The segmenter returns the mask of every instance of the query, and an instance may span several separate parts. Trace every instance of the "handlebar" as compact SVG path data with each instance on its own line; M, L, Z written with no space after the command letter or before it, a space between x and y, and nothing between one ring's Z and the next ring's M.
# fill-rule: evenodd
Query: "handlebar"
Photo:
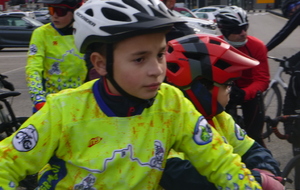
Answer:
M285 56L283 59L271 56L268 56L268 58L273 60L277 62L285 62L286 61Z
M292 67L288 64L290 63L288 62L286 57L280 58L275 57L271 56L268 56L268 58L273 60L277 62L279 62L279 66L283 68L285 73L291 75L292 73L293 68L290 68Z

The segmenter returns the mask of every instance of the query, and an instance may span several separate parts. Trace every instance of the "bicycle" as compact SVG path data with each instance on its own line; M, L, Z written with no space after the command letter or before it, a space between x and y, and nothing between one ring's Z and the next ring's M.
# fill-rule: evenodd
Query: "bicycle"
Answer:
M15 91L14 92L14 87L12 83L11 83L6 80L7 76L3 75L0 74L0 100L3 104L0 103L0 134L1 134L5 135L3 136L0 135L0 141L11 135L16 131L17 131L22 124L29 118L27 117L16 117L16 116L11 106L11 104L8 100L8 98L13 98L20 95L22 93ZM18 188L22 189L31 190L35 189L37 186L36 177L37 179L37 174L33 175L28 175L24 180L20 181L20 183ZM7 89L8 90L3 90L3 89Z
M287 163L282 172L281 177L283 177L283 183L285 186L285 190L294 189L299 190L300 188L300 180L299 182L300 176L300 154L296 154L291 160ZM272 119L268 116L266 116L266 119L267 127L271 129L273 132L278 138L283 140L287 140L291 138L295 138L288 134L283 134L279 131L277 127L279 122L283 122L289 120L293 120L300 119L300 114L297 114L293 115L287 115L277 116L276 118ZM297 151L300 153L299 150Z
M28 118L29 117L16 117L16 116L13 110L9 101L8 102L8 98L13 98L20 95L22 93L15 91L14 90L14 85L4 79L8 77L0 74L0 102L2 102L2 104L0 104L0 133L4 135L5 136L0 136L0 140L4 139L5 137L9 136L17 130ZM10 91L1 90L6 89Z
M280 85L285 92L288 88L288 84L282 79L282 73L285 72L285 73L290 75L291 74L291 70L290 70L284 65L285 59L282 59L271 56L268 56L268 58L273 60L277 62L279 62L279 66L271 81L270 81L268 89L263 93L264 103L265 115L274 118L281 115L282 108L283 104L283 100L279 86ZM262 133L262 138L266 138L270 136L272 132L268 130L268 127L267 130Z

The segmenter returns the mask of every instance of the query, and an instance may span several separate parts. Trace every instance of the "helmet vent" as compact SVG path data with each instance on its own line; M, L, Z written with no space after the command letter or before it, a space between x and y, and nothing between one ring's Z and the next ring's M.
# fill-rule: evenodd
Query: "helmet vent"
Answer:
M185 56L186 58L191 59L198 60L202 60L207 57L207 54L203 54L198 52L182 52Z
M172 53L174 51L173 47L169 46L168 49L168 53Z
M158 17L165 18L166 18L165 13L164 12L160 12L156 9L152 7L150 7L153 12L154 15Z
M219 41L213 40L208 41L212 44L221 45L221 43Z
M85 11L86 14L92 17L94 16L93 10L91 9L89 9Z
M231 65L228 63L220 59L215 63L215 67L217 67L221 69L221 70L225 70L225 69L230 67Z
M117 11L113 9L107 8L102 8L102 12L105 17L110 20L119 21L131 21L130 17L129 17L125 14L121 12Z
M167 66L168 70L172 72L173 73L174 73L178 72L180 68L178 64L176 63L167 62Z
M133 7L143 13L147 13L147 12L144 7L142 7L140 3L139 3L135 0L123 0L123 2L131 7Z

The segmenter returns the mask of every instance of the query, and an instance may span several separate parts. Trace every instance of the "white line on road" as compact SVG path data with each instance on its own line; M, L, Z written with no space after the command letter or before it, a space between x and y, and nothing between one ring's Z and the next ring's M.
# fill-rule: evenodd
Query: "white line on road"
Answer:
M12 69L14 70L7 71L1 74L6 74L11 73L15 71L17 71L25 68L23 67L19 67L21 68Z
M5 58L9 57L9 58L22 57L27 57L27 55L22 55L14 56L16 55L12 55L8 56L0 56L0 58Z

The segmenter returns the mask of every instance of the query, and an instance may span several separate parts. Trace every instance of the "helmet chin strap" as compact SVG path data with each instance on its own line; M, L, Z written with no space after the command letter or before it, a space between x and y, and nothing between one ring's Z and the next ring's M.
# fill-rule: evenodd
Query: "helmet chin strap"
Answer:
M113 44L107 44L106 52L106 67L107 73L106 77L111 83L114 87L122 96L127 97L130 101L135 102L139 104L145 104L145 107L148 108L152 105L155 99L155 97L154 97L150 99L143 99L133 96L128 93L118 85L118 83L114 80L113 75Z

